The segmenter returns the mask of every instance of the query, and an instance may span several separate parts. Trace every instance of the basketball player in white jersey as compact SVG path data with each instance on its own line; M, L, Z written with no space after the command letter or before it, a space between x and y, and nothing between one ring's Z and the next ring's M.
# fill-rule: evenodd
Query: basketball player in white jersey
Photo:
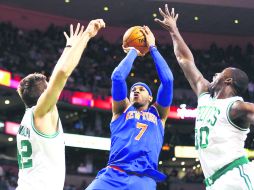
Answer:
M17 190L63 190L65 175L65 149L62 126L60 120L56 104L68 78L78 64L82 54L89 40L96 35L101 28L105 27L105 23L102 19L100 19L90 21L86 29L82 25L78 24L74 32L72 24L70 27L70 34L69 36L64 32L66 39L66 46L52 73L52 74L48 83L45 76L37 73L31 74L24 78L20 83L18 89L19 94L26 107L26 111L21 123L17 136L17 150L19 169L18 185Z
M166 4L165 11L159 10L164 20L155 19L155 21L168 30L173 41L174 50L177 60L192 88L198 97L198 102L196 123L195 130L195 146L198 151L201 164L205 177L205 185L208 190L254 190L254 168L246 156L244 149L244 142L249 132L249 128L250 124L254 124L254 104L246 102L239 96L247 89L248 81L248 77L242 70L234 68L226 68L220 73L215 74L211 83L207 81L196 67L193 56L180 34L177 27L176 22L179 15L174 13L174 8L170 13Z

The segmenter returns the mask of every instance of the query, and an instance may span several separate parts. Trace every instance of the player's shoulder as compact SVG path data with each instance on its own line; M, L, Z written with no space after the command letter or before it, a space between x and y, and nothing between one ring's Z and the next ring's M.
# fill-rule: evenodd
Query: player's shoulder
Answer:
M252 110L254 108L254 104L249 102L246 102L241 99L237 99L234 101L232 101L231 106L231 111L237 111L235 112L241 111L245 111Z
M198 99L199 99L205 96L210 96L210 93L207 91L203 92L202 92L198 95Z
M156 107L157 106L151 105L148 110L148 112L152 113L153 114L158 118L160 118L159 112L158 111Z
M127 113L128 111L132 111L136 110L134 106L131 104L130 105L129 104L123 112L123 114Z
M197 98L198 102L202 102L208 100L210 97L211 99L211 94L208 92L203 92L199 94Z

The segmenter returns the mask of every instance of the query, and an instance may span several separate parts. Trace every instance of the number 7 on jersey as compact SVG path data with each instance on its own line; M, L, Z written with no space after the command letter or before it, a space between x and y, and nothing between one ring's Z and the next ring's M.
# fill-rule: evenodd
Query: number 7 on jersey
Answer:
M140 140L140 139L143 135L147 129L147 125L142 123L137 122L136 127L136 128L141 129L139 133L135 138L135 140Z

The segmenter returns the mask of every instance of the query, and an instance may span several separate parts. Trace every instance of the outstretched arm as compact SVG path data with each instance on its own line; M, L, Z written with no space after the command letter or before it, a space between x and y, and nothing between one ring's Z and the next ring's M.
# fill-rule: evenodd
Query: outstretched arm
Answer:
M112 120L115 120L119 115L123 113L125 109L129 106L130 103L128 98L127 97L127 88L126 79L131 70L134 61L138 54L138 51L133 48L128 49L130 50L125 49L125 51L129 51L128 52L126 56L114 70L111 76L112 84L112 95L113 99L112 106L113 117Z
M172 13L169 12L167 4L165 6L165 12L164 12L159 8L160 13L163 17L164 20L155 19L155 22L159 23L159 24L167 30L168 30L170 34L173 41L174 51L178 62L183 71L193 90L196 94L197 96L204 92L208 91L208 87L209 83L203 76L199 70L197 68L195 64L193 56L190 50L184 41L177 27L176 22L178 18L178 14L175 15L174 11L174 7L171 12Z
M55 106L62 90L63 89L68 78L71 74L74 69L78 64L82 54L87 45L90 38L94 37L101 28L105 27L105 23L102 19L92 20L84 31L84 26L80 26L80 24L78 24L75 31L73 31L73 25L70 26L70 37L64 32L67 41L66 46L64 50L53 71L47 87L38 100L34 110L34 117L42 117L52 110Z
M147 45L149 46L150 53L153 58L159 78L161 82L161 83L158 90L157 97L156 101L154 105L157 109L160 115L161 119L164 125L167 118L173 95L173 75L170 69L165 60L161 55L155 46L155 38L153 34L150 29L146 26L144 26L144 30L146 38Z

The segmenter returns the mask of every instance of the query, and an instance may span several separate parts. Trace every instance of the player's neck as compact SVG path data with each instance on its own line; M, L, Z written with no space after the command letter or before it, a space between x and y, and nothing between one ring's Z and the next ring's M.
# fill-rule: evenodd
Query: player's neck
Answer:
M140 106L134 105L133 105L136 109L138 111L144 111L148 109L149 105Z
M226 87L222 88L219 90L215 92L214 93L214 98L221 99L229 98L235 96L235 94L232 88L230 87Z

